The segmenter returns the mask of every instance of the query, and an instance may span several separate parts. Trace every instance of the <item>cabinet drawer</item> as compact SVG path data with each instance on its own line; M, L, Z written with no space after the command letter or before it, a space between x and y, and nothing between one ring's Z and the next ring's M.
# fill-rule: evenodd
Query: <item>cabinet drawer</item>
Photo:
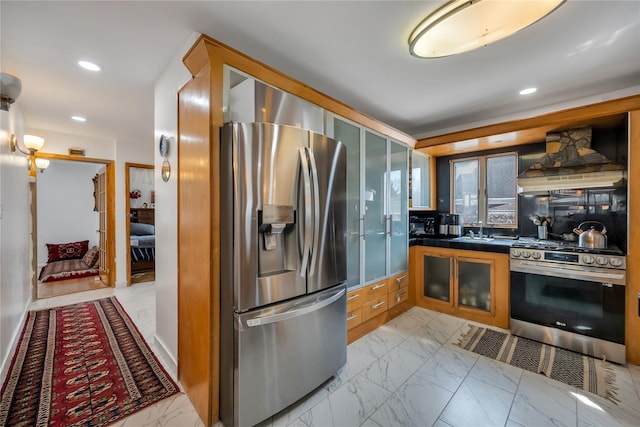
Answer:
M388 290L389 294L399 290L404 287L408 286L409 280L408 273L405 273L392 277L388 279Z
M351 310L347 312L347 329L350 329L362 323L363 319L362 318L362 308L358 308L351 311Z
M350 312L362 306L365 300L366 288L362 288L347 293L347 311Z
M403 287L401 289L391 293L388 296L388 308L391 308L407 300L408 298L408 287Z
M362 320L366 321L380 314L384 313L387 309L387 295L370 301L365 304L362 308Z
M383 298L387 295L388 291L388 286L386 280L384 281L378 282L367 286L364 288L365 292L365 296L364 301L370 301L374 299Z

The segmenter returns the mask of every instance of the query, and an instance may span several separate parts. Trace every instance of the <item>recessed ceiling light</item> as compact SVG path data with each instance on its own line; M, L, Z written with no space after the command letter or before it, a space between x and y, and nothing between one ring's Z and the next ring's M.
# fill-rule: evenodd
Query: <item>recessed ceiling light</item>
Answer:
M72 120L80 122L85 122L88 120L84 117L75 115L71 117Z
M524 89L519 92L520 95L528 95L533 93L537 91L537 88L533 87L528 88Z
M79 65L83 68L92 71L100 71L101 69L99 66L91 62L87 61L78 61L78 65Z

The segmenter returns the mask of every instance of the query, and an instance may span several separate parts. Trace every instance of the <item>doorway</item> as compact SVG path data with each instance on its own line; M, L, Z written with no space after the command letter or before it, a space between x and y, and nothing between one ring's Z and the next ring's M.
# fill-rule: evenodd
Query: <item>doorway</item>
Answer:
M127 254L127 269L128 285L155 280L155 181L153 165L134 163L125 163L125 183L128 199L126 205Z
M37 157L49 159L50 163L47 169L38 173L32 183L32 209L34 221L32 220L34 272L32 293L35 300L114 286L115 278L114 253L115 249L114 170L114 161L53 154L38 153Z

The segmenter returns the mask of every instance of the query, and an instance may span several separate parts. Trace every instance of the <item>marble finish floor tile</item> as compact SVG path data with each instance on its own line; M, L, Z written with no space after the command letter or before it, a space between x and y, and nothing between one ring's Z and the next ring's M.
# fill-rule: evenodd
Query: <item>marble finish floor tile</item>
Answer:
M448 427L498 425L508 427L568 426L589 427L593 426L640 427L640 366L615 366L618 404L559 382L469 352L455 345L459 337L473 323L434 311L414 307L377 330L348 345L347 364L325 383L293 405L261 423L261 427L296 426L300 427L323 426L357 427L420 426ZM155 283L147 282L124 288L109 288L35 301L29 309L39 309L76 303L115 295L128 313L162 363L163 357L155 340ZM184 426L203 426L186 394L182 393L159 402L114 424L119 427Z
M524 371L509 415L509 419L519 424L526 426L532 425L537 426L577 426L577 403L576 399L577 389L560 382L546 378L542 375Z
M430 381L415 375L409 378L370 418L381 426L430 426L434 423L453 395L453 393Z
M447 405L439 419L454 427L474 426L504 426L514 399L514 394L494 385L473 377L469 376L463 382Z
M390 393L361 375L358 375L298 418L292 425L297 426L315 427L332 426L339 427L350 426L361 426L377 408L389 397Z
M422 358L406 350L396 347L369 366L364 372L364 376L373 382L391 392L393 392L413 374L424 362Z
M456 391L462 382L471 370L479 356L475 353L467 352L467 354L454 351L446 347L443 347L420 367L415 374L416 375L452 392Z

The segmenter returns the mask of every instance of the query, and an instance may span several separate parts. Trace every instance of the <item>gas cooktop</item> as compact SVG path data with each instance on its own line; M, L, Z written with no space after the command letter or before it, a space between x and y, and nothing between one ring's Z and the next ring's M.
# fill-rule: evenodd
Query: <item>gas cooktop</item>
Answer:
M527 237L520 237L519 240L513 242L511 246L513 248L520 248L542 250L550 251L567 252L587 253L611 255L616 255L620 256L625 254L616 245L610 245L606 248L598 248L580 247L577 242L573 242L557 240L544 240Z

